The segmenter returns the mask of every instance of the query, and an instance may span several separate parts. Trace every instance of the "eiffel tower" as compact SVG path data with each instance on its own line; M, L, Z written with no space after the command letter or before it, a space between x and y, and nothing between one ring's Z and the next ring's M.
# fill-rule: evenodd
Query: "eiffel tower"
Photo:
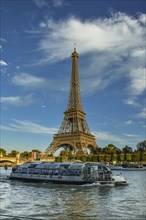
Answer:
M91 133L87 123L85 115L86 115L83 110L80 93L79 75L78 70L78 53L76 52L76 48L74 48L74 52L72 54L72 67L71 82L69 100L67 108L65 112L64 113L64 118L57 134L54 135L53 140L44 153L49 154L54 154L56 150L58 150L61 146L65 149L71 149L75 154L79 151L83 151L84 153L88 153L88 148L90 151L94 151L99 146L96 144L95 137Z

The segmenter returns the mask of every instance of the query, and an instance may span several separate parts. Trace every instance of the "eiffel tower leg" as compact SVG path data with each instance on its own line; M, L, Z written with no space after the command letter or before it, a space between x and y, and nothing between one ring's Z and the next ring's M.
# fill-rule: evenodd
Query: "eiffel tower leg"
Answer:
M45 151L44 153L49 154L54 154L56 150L54 143L52 142Z

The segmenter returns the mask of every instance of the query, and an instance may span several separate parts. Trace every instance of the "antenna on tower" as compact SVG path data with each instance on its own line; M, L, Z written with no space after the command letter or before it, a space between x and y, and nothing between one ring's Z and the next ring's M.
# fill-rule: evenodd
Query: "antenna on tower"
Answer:
M76 43L74 43L74 52L76 52Z

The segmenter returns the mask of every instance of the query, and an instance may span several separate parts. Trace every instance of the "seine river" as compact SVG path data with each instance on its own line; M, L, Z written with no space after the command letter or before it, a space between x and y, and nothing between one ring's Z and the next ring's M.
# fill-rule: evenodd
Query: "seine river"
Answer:
M6 179L6 176L10 173L11 169L5 171L4 168L0 168L1 181L0 202L0 206L1 210L0 219L15 220L29 219L42 220L146 220L146 171L123 171L123 176L127 178L129 184L124 186L108 186L86 185L81 186L57 184L45 183L33 183L10 180ZM113 173L118 173L121 171L113 171Z

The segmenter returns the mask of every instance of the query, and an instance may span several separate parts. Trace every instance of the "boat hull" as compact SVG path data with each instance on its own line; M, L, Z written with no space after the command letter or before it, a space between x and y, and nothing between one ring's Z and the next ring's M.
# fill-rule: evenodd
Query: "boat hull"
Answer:
M12 180L16 180L36 182L49 182L54 183L71 184L75 184L79 185L83 184L87 184L95 182L94 180L85 180L79 177L65 177L67 176L63 177L58 176L56 177L54 176L50 177L50 175L39 176L37 175L18 174L13 174L9 176L9 179Z
M49 176L41 177L30 175L12 175L8 177L11 180L25 181L30 182L44 182L62 184L73 184L78 185L89 184L98 183L100 185L115 185L115 186L127 184L127 182L122 176L122 179L119 178L119 176L113 176L115 177L111 180L105 181L107 180L100 181L102 180L85 180L81 179L65 178L50 178Z

